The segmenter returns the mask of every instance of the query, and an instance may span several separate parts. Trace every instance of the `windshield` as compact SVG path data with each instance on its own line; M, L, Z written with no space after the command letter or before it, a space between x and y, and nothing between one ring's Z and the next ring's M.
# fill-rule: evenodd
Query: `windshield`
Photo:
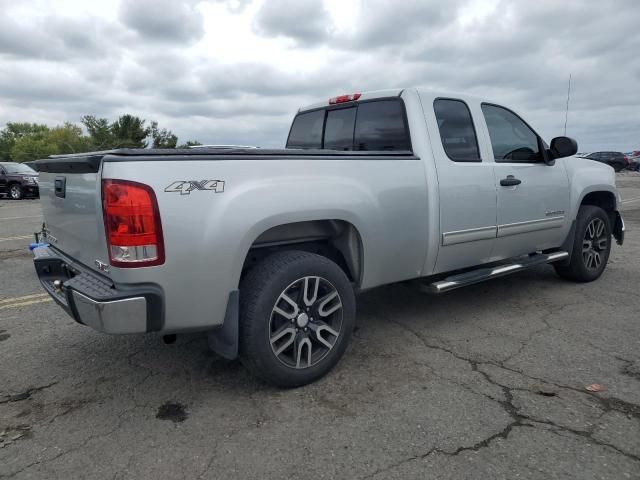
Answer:
M37 172L28 166L23 164L17 163L4 163L0 165L5 169L7 173L19 173L32 174L36 174Z

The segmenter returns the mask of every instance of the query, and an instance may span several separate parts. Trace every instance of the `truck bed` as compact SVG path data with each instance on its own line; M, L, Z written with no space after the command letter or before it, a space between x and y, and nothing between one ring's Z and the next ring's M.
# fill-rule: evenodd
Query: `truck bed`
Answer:
M415 158L413 153L409 151L372 152L368 151L340 151L320 149L231 149L199 148L197 149L117 149L102 151L60 155L53 155L46 159L39 160L34 163L34 168L40 172L63 173L97 173L103 159L110 162L179 160L183 158L190 160L252 160L282 158L290 160L298 159L303 160L361 158L371 159L407 158Z

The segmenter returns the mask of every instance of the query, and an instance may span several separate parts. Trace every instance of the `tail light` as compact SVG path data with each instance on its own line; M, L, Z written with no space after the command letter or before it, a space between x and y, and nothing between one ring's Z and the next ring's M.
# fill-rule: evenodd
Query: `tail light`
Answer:
M102 183L103 215L110 261L111 265L123 268L131 268L160 265L165 261L164 244L158 206L154 191L147 185L131 181L104 179Z
M361 93L355 93L351 94L343 95L329 99L329 104L332 105L336 104L345 103L358 100L361 96Z

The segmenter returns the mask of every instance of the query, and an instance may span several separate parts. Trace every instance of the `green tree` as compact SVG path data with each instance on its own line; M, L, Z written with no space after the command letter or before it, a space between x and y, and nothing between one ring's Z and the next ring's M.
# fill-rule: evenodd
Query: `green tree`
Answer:
M178 137L169 130L165 129L164 128L160 130L156 121L151 122L151 135L153 142L152 144L153 148L176 148Z
M146 140L149 136L151 132L151 127L145 127L145 120L129 114L126 114L119 117L116 121L111 124L111 131L114 139L114 143L113 147L120 148L146 148L148 144Z
M45 158L51 155L58 154L59 152L56 144L51 142L49 138L34 136L27 136L16 139L12 147L10 154L11 160L17 162L21 162Z
M17 140L24 137L31 136L42 138L40 137L50 129L46 125L40 124L21 122L9 122L0 132L0 160L7 161L12 161L11 152L14 145Z
M63 126L59 126L52 129L45 135L51 145L55 145L59 154L74 153L80 153L94 150L94 146L90 137L83 135L82 129L78 126L67 121Z
M195 146L202 145L202 143L198 141L192 140L188 140L188 141L184 143L177 146L176 148L182 149L192 147L190 146Z
M97 118L91 115L86 115L82 117L81 122L85 127L89 134L90 140L95 150L104 150L112 148L115 143L111 126L107 118Z

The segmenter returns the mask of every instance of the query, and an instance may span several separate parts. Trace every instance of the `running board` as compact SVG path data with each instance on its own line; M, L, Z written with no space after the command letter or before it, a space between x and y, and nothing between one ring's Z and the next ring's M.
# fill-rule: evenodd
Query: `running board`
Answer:
M541 253L514 259L514 263L509 263L491 267L480 268L460 274L453 275L442 280L430 283L424 282L420 284L421 290L438 294L443 293L458 288L478 283L524 270L537 265L546 264L569 258L569 253L565 251L558 251L553 253L543 254Z

